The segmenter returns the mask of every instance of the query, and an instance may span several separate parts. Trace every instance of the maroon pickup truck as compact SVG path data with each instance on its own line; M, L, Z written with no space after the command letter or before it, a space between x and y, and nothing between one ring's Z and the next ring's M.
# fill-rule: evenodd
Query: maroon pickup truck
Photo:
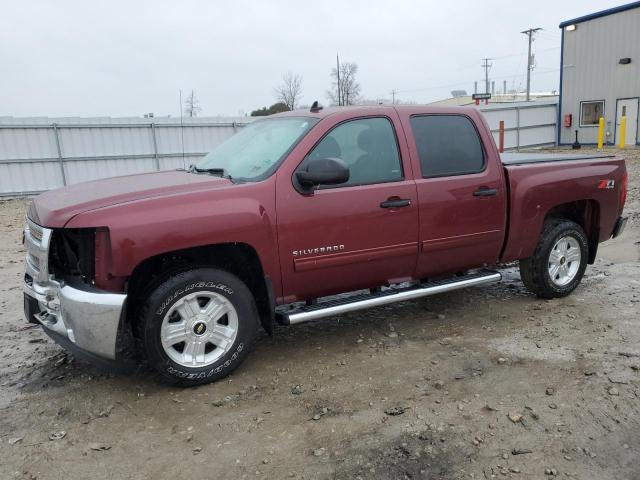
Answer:
M531 292L543 298L561 297L573 291L596 256L598 244L623 232L627 176L624 160L611 156L520 154L500 156L484 119L475 108L433 108L424 106L323 108L315 106L309 111L288 112L251 123L188 169L119 177L73 185L37 196L29 207L24 236L27 253L24 283L26 318L40 325L57 342L87 359L117 367L145 361L165 377L186 386L226 377L246 357L261 327L271 334L275 322L288 325L346 312L501 280L500 272L486 268L519 259L522 281Z

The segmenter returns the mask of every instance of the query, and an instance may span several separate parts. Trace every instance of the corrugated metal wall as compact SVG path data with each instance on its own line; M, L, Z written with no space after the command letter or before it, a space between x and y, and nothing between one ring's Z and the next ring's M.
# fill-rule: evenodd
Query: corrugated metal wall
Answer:
M247 118L185 118L182 128L178 119L168 118L32 118L24 119L1 117L0 122L0 196L39 192L87 180L134 173L179 168L194 162L251 120Z
M597 143L598 126L580 127L580 103L586 101L604 100L605 131L609 133L607 140L614 143L616 123L616 107L617 99L640 97L640 7L583 22L577 24L575 31L563 31L561 115L572 114L573 122L572 128L562 127L560 143L568 144L574 141L575 130L579 130L579 140L583 143ZM624 65L618 63L621 58L631 58L631 63Z
M41 118L21 119L0 117L0 196L19 195L39 192L93 179L159 170L180 168L196 161L252 119L248 118L205 118L185 119L183 127L173 118L134 119L98 118ZM555 142L556 102L541 102L506 104L495 104L481 107L497 142L499 121L505 121L505 149L551 144ZM184 160L182 146L184 136Z

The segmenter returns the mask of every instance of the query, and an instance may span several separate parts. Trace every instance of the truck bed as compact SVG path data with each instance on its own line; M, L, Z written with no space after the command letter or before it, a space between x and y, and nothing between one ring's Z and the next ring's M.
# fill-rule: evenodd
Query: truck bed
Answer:
M556 162L582 160L590 160L614 157L614 155L604 154L576 154L554 153L504 153L500 155L503 165L516 165L536 163Z
M559 153L510 153L501 155L506 178L509 198L508 233L501 260L505 262L525 258L535 250L547 213L560 206L565 206L575 204L588 206L586 214L587 218L594 218L597 223L598 243L607 240L612 234L617 220L621 213L622 192L625 187L625 166L624 159L618 156L609 154Z

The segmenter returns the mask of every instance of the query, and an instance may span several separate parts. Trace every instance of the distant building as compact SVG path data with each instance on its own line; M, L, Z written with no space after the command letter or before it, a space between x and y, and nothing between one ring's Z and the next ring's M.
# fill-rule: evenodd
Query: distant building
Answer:
M621 117L625 114L627 123L625 139L627 144L639 144L638 124L640 89L640 1L635 2L562 22L559 26L562 30L558 143L567 144L574 142L576 129L580 143L593 144L597 142L598 123L601 116L605 119L605 143L619 143Z
M450 106L457 106L474 105L475 103L471 95L463 95L444 99L428 103L429 105ZM508 94L497 93L489 100L489 104L498 103L509 103L522 102L526 100L526 92L513 92ZM552 92L532 92L529 98L533 101L542 100L552 100L558 98L558 93L554 91ZM481 105L484 105L485 101L480 101Z

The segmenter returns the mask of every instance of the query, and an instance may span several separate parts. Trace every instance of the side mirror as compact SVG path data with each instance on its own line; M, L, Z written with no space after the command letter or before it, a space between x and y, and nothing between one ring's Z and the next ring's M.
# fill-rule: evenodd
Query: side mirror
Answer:
M350 170L342 159L335 158L320 158L309 160L306 165L295 173L297 181L304 191L304 193L309 193L315 186L322 185L332 185L344 183L348 181L350 177Z

